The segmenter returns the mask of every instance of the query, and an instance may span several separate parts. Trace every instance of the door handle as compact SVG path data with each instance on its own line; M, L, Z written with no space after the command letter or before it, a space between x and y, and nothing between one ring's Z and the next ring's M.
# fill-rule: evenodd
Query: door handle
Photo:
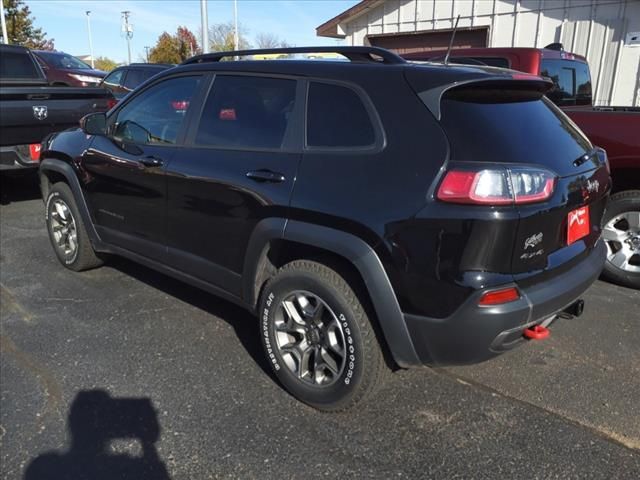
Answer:
M258 182L265 182L280 183L286 180L285 176L283 174L264 169L260 169L262 170L257 170L246 173L246 177L250 179L254 180Z
M147 156L140 160L141 164L147 167L158 167L163 165L163 160L157 157L151 156Z

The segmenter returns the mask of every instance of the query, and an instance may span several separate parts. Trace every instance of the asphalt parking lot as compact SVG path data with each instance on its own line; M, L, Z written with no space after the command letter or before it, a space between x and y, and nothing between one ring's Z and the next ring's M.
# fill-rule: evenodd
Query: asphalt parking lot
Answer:
M345 414L323 415L295 401L274 381L263 358L255 320L241 309L191 287L124 260L112 259L103 268L78 274L60 267L51 249L44 226L43 207L32 179L2 180L0 215L0 365L0 479L70 478L192 479L209 478L314 478L347 475L357 478L640 478L640 292L598 281L587 293L584 316L555 324L550 340L530 344L490 362L468 367L403 371L395 373L373 403Z

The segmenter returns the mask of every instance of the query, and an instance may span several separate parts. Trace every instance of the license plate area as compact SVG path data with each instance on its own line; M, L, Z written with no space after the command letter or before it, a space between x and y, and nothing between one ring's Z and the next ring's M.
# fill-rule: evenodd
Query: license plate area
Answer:
M587 205L568 212L567 221L567 245L571 245L578 240L588 235L590 231L590 219L589 206Z

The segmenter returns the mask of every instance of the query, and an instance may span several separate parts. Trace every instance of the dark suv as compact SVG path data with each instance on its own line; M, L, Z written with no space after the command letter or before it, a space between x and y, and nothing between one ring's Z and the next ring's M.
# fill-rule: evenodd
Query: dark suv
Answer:
M322 410L346 409L372 392L388 367L480 362L533 338L544 338L553 319L581 313L581 295L599 275L607 251L600 237L600 222L610 185L607 159L544 95L552 83L539 77L485 67L409 63L387 50L369 47L328 47L257 51L262 53L338 52L351 61L219 61L224 58L249 56L256 51L217 53L195 57L146 83L108 113L85 116L80 129L56 134L42 144L41 180L49 234L58 259L73 271L100 266L105 252L122 255L246 307L257 315L266 356L280 382L296 397Z
M109 73L102 81L100 86L112 92L115 98L119 100L121 99L140 85L153 76L175 65L167 64L134 63L129 65L116 68Z

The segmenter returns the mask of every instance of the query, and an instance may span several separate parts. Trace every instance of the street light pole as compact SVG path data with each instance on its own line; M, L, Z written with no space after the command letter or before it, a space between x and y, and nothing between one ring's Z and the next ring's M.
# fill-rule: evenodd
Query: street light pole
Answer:
M123 30L127 41L128 57L128 64L131 64L131 48L130 41L133 36L133 26L129 24L129 18L131 11L122 11L123 21Z
M146 62L149 63L149 54L150 46L145 46L144 48L146 52Z
M7 44L11 43L9 41L6 24L5 20L4 9L3 1L1 0L0 1L0 19L2 34L3 39L3 43Z
M238 17L237 4L237 0L234 0L234 50L239 50L239 43L238 24Z
M202 50L203 54L209 53L208 19L207 4L207 0L201 0L201 36Z
M90 17L91 11L86 11L87 23L89 42L90 51L91 63L91 67L95 69L94 52L93 54L92 37L91 30Z

